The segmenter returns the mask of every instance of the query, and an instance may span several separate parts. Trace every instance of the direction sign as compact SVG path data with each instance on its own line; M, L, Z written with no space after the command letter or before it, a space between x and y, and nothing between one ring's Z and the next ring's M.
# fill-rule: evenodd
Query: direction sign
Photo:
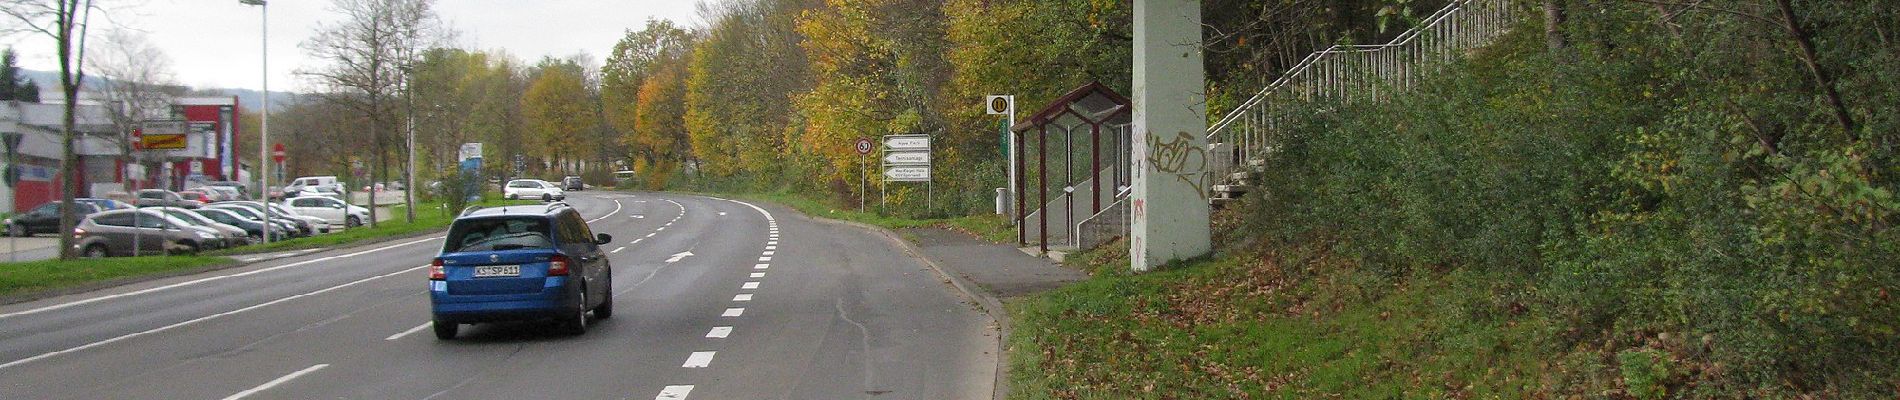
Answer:
M928 150L931 146L931 138L927 135L889 135L884 137L884 146L886 150Z
M929 165L931 162L931 153L927 151L890 151L885 153L883 160L886 165Z
M906 182L927 182L931 180L932 167L927 166L886 166L884 172L885 181Z
M858 138L855 144L855 149L859 155L867 155L873 151L873 142L868 138Z
M145 133L140 136L141 148L151 150L168 150L185 149L187 146L187 139L186 134L181 133L173 134L161 134Z

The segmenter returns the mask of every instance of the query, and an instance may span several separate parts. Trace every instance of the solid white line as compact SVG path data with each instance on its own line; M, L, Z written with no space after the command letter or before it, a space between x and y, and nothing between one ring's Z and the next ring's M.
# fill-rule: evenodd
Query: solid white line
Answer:
M753 281L755 282L746 282L742 285L742 289L758 289L760 285L760 282Z
M625 249L626 247L622 246L624 247L619 247L611 251L610 253L618 253Z
M720 315L723 317L733 317L742 316L745 308L728 308Z
M684 368L703 368L708 367L716 352L708 351L702 352L693 352L682 366Z
M692 385L669 385L664 388L654 400L685 400L695 386Z
M24 315L34 314L119 298L133 296L223 279L240 277L263 273L337 259L350 257L443 238L438 236L341 255L322 257L283 265L227 275L213 276L151 288L130 292L103 296L59 304L45 306L33 309L10 313L0 314L0 319Z
M585 221L590 224L595 222L609 217L616 214L621 211L622 205L620 201L614 200L615 205L615 209L609 213L600 217Z
M415 333L432 326L432 322L427 322L415 327L396 334L391 335L385 338L386 341L393 341L408 335Z
M327 367L330 364L318 364L295 372L265 383L261 385L232 395L224 398L223 400L234 400L243 398L271 388L289 381L298 377Z
M733 301L738 302L742 302L751 301L754 295L752 294L737 294L733 299Z
M234 310L210 315L161 327L120 336L67 349L50 352L36 356L0 364L0 369L4 369L57 356L102 346L137 337L170 330L220 317L232 315L306 297L314 296L320 294L374 280L408 273L428 267L428 264L388 274L370 277L328 288L282 298L268 302Z
M714 327L707 333L705 337L710 338L726 338L729 336L733 329L732 327Z
M755 264L754 269L768 269L770 264L766 264L762 263L760 264Z

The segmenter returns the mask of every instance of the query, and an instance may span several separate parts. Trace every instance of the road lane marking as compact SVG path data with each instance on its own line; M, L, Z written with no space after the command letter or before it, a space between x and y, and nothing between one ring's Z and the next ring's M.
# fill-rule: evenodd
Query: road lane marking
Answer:
M754 295L752 294L737 294L733 299L733 301L738 302L744 302L751 301Z
M745 308L728 308L720 315L723 317L733 317L742 316Z
M768 245L764 248L767 250L776 250L777 245Z
M425 322L425 323L399 333L391 335L385 338L386 341L393 341L408 335L415 333L432 326L433 322Z
M770 256L775 255L775 251L772 250L762 251L762 255L766 256Z
M710 338L727 338L734 328L727 326L723 327L714 327L707 333L705 337Z
M611 253L618 253L624 250L627 247L622 246L615 249L610 252Z
M727 212L724 212L723 211L716 213L720 216L724 216L727 215Z
M614 210L600 217L585 221L590 224L595 222L609 217L616 214L621 211L622 205L620 201L614 200L615 207Z
M319 364L303 369L265 383L261 385L232 395L224 398L223 400L234 400L243 398L269 389L301 376L324 368L329 366L329 364Z
M302 298L313 296L377 279L406 274L429 267L429 264L382 275L370 277L328 288L282 298L276 300L234 310L209 315L173 324L120 336L71 348L46 353L36 356L0 364L0 370L36 361L102 346L137 337L165 331L201 322L220 317L232 315Z
M772 260L772 257L759 257L758 261L763 262L768 262Z
M656 228L655 231L663 231L667 228L664 226L658 228Z
M669 385L664 388L654 400L685 400L695 386L692 385Z
M668 263L674 263L682 260L695 254L689 251L674 254L664 262Z
M762 272L757 272L755 273L751 273L750 276L752 278L763 278L766 274Z
M761 269L761 270L769 268L769 264L759 263L761 264L755 264L754 269Z
M655 233L650 233L645 236L646 238L650 238L657 234Z
M760 285L760 282L753 281L755 282L746 282L742 285L742 289L758 289Z
M710 351L704 351L702 352L693 352L682 366L684 368L703 368L708 367L716 352Z
M0 319L24 315L34 314L119 298L139 295L212 281L258 274L315 263L350 257L410 245L427 241L443 239L442 236L428 238L340 255L324 257L234 274L208 277L151 288L130 292L110 295L45 306L33 309L10 313L0 314Z
M767 242L767 244L770 246L775 246L779 243L778 242L777 240L772 240Z

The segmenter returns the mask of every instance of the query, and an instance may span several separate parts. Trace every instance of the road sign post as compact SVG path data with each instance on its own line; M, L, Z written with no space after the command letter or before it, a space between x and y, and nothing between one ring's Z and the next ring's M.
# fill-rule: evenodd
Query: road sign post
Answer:
M854 146L861 159L861 166L860 189L858 193L860 198L859 212L863 213L865 208L866 186L866 181L868 181L868 155L873 151L873 142L868 138L859 137Z

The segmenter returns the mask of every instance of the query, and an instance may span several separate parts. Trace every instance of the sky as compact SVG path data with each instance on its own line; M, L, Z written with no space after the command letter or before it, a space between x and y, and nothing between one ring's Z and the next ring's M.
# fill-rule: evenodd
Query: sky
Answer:
M434 0L434 11L444 24L458 34L452 43L456 47L485 50L501 50L528 63L546 56L565 57L584 52L600 64L627 29L640 29L649 18L671 20L685 26L703 26L697 11L697 0ZM198 88L262 89L262 44L260 38L260 7L241 4L236 0L97 0L107 12L92 15L98 29L131 29L168 56L176 82ZM270 0L268 5L270 90L307 92L314 86L305 78L294 75L296 70L317 68L299 45L309 39L320 24L335 23L342 15L333 11L331 0ZM20 67L30 70L58 71L53 40L38 34L18 34L0 38L0 47L12 47L20 53ZM95 30L91 37L105 37Z

